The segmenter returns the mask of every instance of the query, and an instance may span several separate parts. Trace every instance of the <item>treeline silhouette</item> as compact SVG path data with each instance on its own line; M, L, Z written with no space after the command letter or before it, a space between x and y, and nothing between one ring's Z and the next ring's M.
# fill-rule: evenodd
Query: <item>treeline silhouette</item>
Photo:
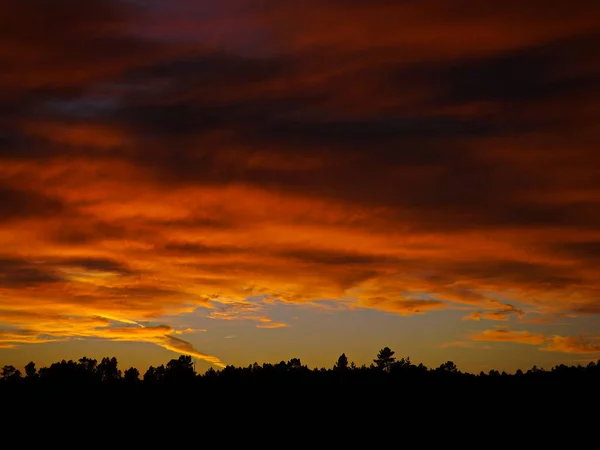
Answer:
M3 366L0 376L0 388L71 386L101 386L122 388L172 386L200 387L299 384L313 384L338 385L357 384L378 385L382 384L403 386L424 383L432 385L463 385L468 386L557 384L600 385L600 361L574 366L558 365L548 370L534 366L526 371L518 370L514 373L500 372L496 370L474 374L460 371L454 362L448 361L435 368L429 368L422 364L414 364L409 357L397 359L394 352L388 346L379 351L376 357L370 365L357 366L342 354L331 368L309 368L296 358L274 364L266 363L260 365L255 363L246 367L237 367L230 365L218 370L211 368L202 374L196 373L192 357L183 355L157 367L150 366L142 375L134 366L122 372L119 368L117 359L106 357L99 362L95 359L84 357L77 361L63 360L37 370L35 362L30 362L24 368L24 373L11 365Z

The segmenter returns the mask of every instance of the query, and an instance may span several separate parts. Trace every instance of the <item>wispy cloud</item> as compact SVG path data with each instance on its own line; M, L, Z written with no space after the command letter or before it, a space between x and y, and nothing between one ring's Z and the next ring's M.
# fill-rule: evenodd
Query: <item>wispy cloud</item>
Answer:
M204 360L218 367L225 367L225 364L218 358L198 351L190 343L170 335L165 335L164 340L157 344L169 350L188 355Z
M51 342L63 341L70 338L97 338L119 342L149 342L179 353L191 355L223 368L225 365L216 357L200 352L194 348L192 344L172 335L175 331L168 325L115 327L106 319L94 317L78 317L44 316L32 313L12 312L0 312L0 319L12 318L12 323L20 325L22 329L14 330L0 330L0 344L7 348L20 344L41 344Z
M274 322L267 318L262 318L261 320L260 318L260 323L255 326L258 328L269 329L273 329L289 327L291 325L279 322Z
M600 337L596 336L591 338L581 337L573 337L553 336L548 339L548 346L540 350L553 352L576 353L589 353L600 354Z
M267 298L265 303L265 299L256 300L244 302L237 302L220 305L217 309L209 313L208 318L220 320L235 321L257 321L256 328L269 329L289 327L289 324L278 322L274 322L269 318L264 316L267 303L271 303L271 299Z
M505 342L538 346L540 350L550 352L592 354L600 353L600 336L566 336L555 335L547 336L540 334L527 331L518 331L503 329L487 330L480 333L468 336L472 341L485 342ZM456 344L469 344L469 342L450 343L447 345Z
M480 333L469 336L471 340L489 342L508 342L535 345L540 345L544 343L546 339L543 335L529 332L527 331L517 331L502 329L498 329L494 330L486 330Z
M523 311L513 306L508 304L509 305L504 305L503 309L496 310L492 311L476 311L469 314L463 317L463 320L473 320L478 321L483 320L504 321L508 321L510 316L514 314L520 319L522 319L524 315Z

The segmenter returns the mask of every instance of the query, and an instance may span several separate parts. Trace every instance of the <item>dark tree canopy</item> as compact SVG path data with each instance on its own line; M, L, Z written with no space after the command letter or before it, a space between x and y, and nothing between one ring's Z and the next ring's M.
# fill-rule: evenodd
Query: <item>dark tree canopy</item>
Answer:
M396 360L396 359L393 355L396 353L388 347L384 347L386 348L381 349L377 355L377 358L373 360L373 361L379 369L389 372Z
M34 379L38 376L36 368L36 364L32 361L25 366L25 370L26 378L30 379Z
M210 368L203 373L196 373L192 356L182 355L158 367L150 366L140 379L140 371L133 366L123 372L119 368L117 359L113 357L103 357L98 364L96 359L83 357L77 361L63 360L37 370L35 362L29 362L24 368L24 377L19 369L11 365L2 366L0 373L0 390L4 386L16 387L21 386L29 388L33 386L48 387L57 385L66 386L90 386L123 387L129 389L140 389L164 386L208 387L222 385L264 386L300 383L333 385L338 384L374 385L398 386L404 389L425 383L431 386L452 384L478 387L485 386L518 386L569 385L574 384L600 386L600 362L574 366L559 365L548 370L535 366L525 371L519 369L513 374L493 369L476 375L461 371L453 361L447 361L434 368L429 368L421 363L415 365L409 357L395 358L395 352L386 346L378 352L371 366L358 366L342 353L330 369L323 367L311 369L302 363L300 357L274 363L254 363L244 367L229 365L222 369Z
M124 377L123 377L126 382L131 382L129 383L135 382L139 382L139 378L140 374L139 370L136 368L132 367L124 371Z
M11 365L7 365L2 368L1 378L5 381L11 381L18 380L21 376L21 372Z
M345 354L346 353L342 353L342 355L340 356L335 364L334 368L338 370L343 371L347 370L349 364L348 359Z

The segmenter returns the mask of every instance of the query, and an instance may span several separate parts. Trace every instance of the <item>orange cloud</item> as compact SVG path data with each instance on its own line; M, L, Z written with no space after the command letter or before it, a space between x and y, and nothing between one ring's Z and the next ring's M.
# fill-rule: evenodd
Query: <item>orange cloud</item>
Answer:
M279 322L274 322L267 318L262 318L258 321L261 322L255 326L258 328L267 329L273 329L289 327L291 325Z
M510 315L513 314L517 315L520 319L523 318L523 311L517 308L512 305L506 305L503 309L495 311L491 311L487 312L477 311L473 312L468 315L463 317L463 320L470 320L479 321L483 319L489 320L500 321L508 321Z
M58 341L60 339L56 339L41 337L38 335L40 334L30 330L18 330L14 331L6 330L0 330L0 343L6 348L11 348L18 344L30 344L54 342Z
M380 297L371 297L369 298L362 299L360 305L364 307L378 309L383 311L395 313L404 316L408 316L416 314L424 314L431 311L446 309L446 304L443 302L435 300L409 300Z
M274 322L269 318L261 315L265 308L264 304L245 302L236 302L220 306L218 310L213 311L206 317L213 319L225 320L229 321L238 320L246 320L257 321L256 328L267 329L271 329L289 327L289 324L278 322Z
M264 323L258 324L257 323L256 328L266 329L270 329L285 328L291 326L288 324L276 322L272 322L274 323Z
M550 337L547 347L539 349L542 350L552 352L575 353L595 353L600 354L600 339L597 337L592 340L587 339L583 337L564 337L559 335Z
M516 331L501 329L496 330L486 330L478 334L471 335L470 338L475 341L494 342L509 342L533 345L540 345L544 343L546 339L543 335L539 334L531 333L527 331Z
M223 363L216 357L198 351L189 343L171 335L175 331L167 325L149 326L111 327L108 319L97 317L71 317L44 315L29 312L9 311L0 311L0 321L21 327L17 331L0 330L0 344L7 349L19 344L37 344L65 340L69 338L100 338L120 342L149 342L179 353L191 355L204 360L219 367L224 367Z
M558 335L549 336L545 336L541 334L532 333L528 331L517 331L501 329L495 330L486 330L480 333L469 336L470 340L481 342L508 342L540 346L541 345L547 345L544 347L539 347L541 351L581 354L592 353L600 353L600 346L599 337L586 338L581 336L571 336L567 337ZM456 342L454 343L448 343L447 346L452 346L460 344L470 344L468 343Z
M46 140L65 147L107 150L126 147L129 143L129 138L127 134L116 127L112 127L105 124L73 123L37 123L33 124L25 123L23 131L30 136L40 139Z
M182 329L182 333L191 333L189 334L196 333L203 333L208 331L205 329L197 329L189 328L189 327L183 330Z
M197 351L191 344L187 342L170 335L166 335L163 342L159 343L159 345L169 350L188 355L204 360L216 366L223 368L225 365L219 358Z

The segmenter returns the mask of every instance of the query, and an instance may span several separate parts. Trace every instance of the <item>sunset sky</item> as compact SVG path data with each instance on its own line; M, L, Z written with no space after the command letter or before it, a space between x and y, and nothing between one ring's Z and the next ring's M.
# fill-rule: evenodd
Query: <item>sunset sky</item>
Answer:
M182 353L195 356L198 370L301 358L309 367L331 367L342 351L359 365L370 363L382 346L433 368L450 359L467 372L585 363L600 358L600 4L599 0L163 0L0 0L0 363L21 367L33 359L40 367L65 358L116 356L122 368L157 366Z

